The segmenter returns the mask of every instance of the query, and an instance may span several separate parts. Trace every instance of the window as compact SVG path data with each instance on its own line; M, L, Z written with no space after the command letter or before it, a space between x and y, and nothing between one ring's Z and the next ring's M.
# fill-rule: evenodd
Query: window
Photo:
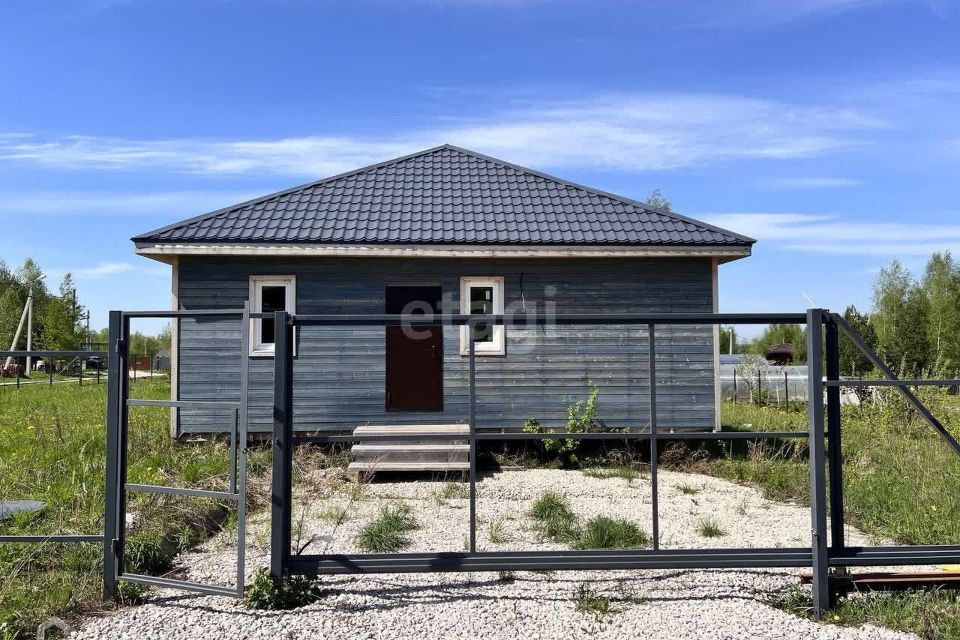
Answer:
M466 277L461 279L461 313L468 314L501 315L505 312L503 297L504 282L502 277ZM505 355L505 334L503 325L479 324L474 326L475 354L480 355ZM461 331L461 352L464 356L469 353L469 328L465 326Z
M296 281L294 276L250 276L250 289L251 311L267 313L286 310L290 313L296 313L295 303ZM274 354L275 336L275 320L271 318L253 319L250 337L250 355L259 355L270 356Z

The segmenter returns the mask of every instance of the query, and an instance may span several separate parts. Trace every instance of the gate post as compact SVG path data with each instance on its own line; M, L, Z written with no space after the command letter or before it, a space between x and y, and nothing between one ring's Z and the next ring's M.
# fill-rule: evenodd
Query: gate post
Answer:
M810 474L810 492L812 535L811 549L812 560L813 613L818 620L823 610L830 608L830 599L826 515L826 493L823 379L823 331L824 311L820 309L808 309L807 315L808 419Z
M119 568L117 552L117 542L119 534L119 518L118 503L121 493L119 471L120 442L121 392L121 349L125 346L122 342L122 317L120 311L110 311L109 316L108 343L108 374L106 439L104 525L103 542L103 586L104 598L112 600L117 596L117 576Z
M842 549L845 545L844 527L841 431L840 386L828 386L826 390L827 402L827 435L829 466L830 534L830 545L835 550ZM825 336L826 376L828 381L840 381L839 347L839 336L838 327L831 313L826 316Z
M292 328L287 311L276 311L274 317L275 347L274 406L273 411L273 443L271 541L271 574L276 578L282 578L287 572L291 553L292 515Z

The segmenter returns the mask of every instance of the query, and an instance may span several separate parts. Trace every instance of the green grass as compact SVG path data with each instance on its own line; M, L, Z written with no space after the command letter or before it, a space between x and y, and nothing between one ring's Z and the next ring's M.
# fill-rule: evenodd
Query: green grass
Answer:
M723 537L727 534L715 521L709 518L704 518L697 523L697 531L702 537L711 538Z
M488 538L491 543L497 544L501 544L507 541L507 537L505 525L503 519L497 519L490 522L488 526Z
M842 600L834 610L824 612L821 619L827 624L854 626L869 624L915 634L924 640L960 640L960 593L952 591L937 591L931 592L909 591L901 593L868 593ZM787 592L772 600L771 604L802 617L811 617L812 601L808 592L798 588Z
M364 525L356 539L358 546L365 551L378 552L394 552L406 548L410 542L407 534L420 527L406 504L399 504L382 507L376 519Z
M698 494L701 490L700 488L687 484L680 484L676 486L676 487L679 492L684 495L694 495Z
M623 465L616 465L608 467L594 467L583 469L582 472L586 475L590 477L601 479L619 478L627 480L629 482L637 479L646 477L642 472L633 466Z
M37 516L0 523L0 534L42 535L56 533L102 533L104 496L106 384L90 385L59 384L52 387L33 385L0 390L0 499L35 499L46 503L46 509ZM52 614L68 619L85 610L101 607L102 547L97 544L0 544L0 638L32 637L37 625ZM129 415L129 482L224 489L229 466L229 448L221 443L206 442L186 444L174 442L169 435L169 411L161 408L133 408ZM136 523L128 530L128 570L148 572L166 569L172 553L196 543L210 525L204 517L223 508L212 501L130 493L127 510L137 515ZM169 383L163 379L131 382L131 398L169 399ZM251 452L251 468L255 470L265 461L255 452Z
M545 537L556 542L567 544L577 549L637 548L647 546L650 542L649 536L634 524L626 520L612 518L605 516L595 516L582 525L565 497L553 491L548 491L535 500L530 511L530 516L535 520L540 531Z
M574 596L575 610L593 615L595 619L599 621L619 611L613 607L611 598L596 591L586 583L581 583L577 588Z
M891 390L881 390L881 402L842 408L842 425L845 516L848 523L873 536L907 544L960 544L960 501L955 499L960 482L960 457ZM800 440L749 445L730 445L720 450L704 446L711 455L678 466L689 471L698 471L757 486L770 498L809 504L809 469L806 443ZM960 640L960 602L954 594L917 592L908 594L879 594L844 600L831 615L838 615L840 624L868 622L915 632L924 637ZM722 417L726 429L777 431L806 431L806 406L779 407L724 403ZM932 388L921 388L916 393L951 433L960 436L960 398ZM678 450L664 455L673 460L690 459L689 452Z
M650 537L631 522L621 519L615 519L605 516L596 516L588 521L580 531L575 543L574 547L578 549L596 549L637 548L644 547L650 544Z

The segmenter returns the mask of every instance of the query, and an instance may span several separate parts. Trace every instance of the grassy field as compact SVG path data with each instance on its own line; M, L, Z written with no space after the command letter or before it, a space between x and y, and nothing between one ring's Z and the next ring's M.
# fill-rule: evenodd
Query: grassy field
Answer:
M59 385L0 389L0 499L35 499L46 503L46 509L38 515L0 523L0 534L102 533L104 493L105 407L106 385ZM32 637L37 625L51 615L69 618L85 610L108 606L101 602L102 547L98 544L46 544L0 544L0 639ZM140 407L131 409L129 421L129 481L225 490L229 465L229 447L217 442L175 443L169 436L169 409ZM226 508L211 501L158 495L130 494L127 508L134 516L127 549L128 571L158 574L167 569L172 554L202 538L213 524L212 516L224 516ZM131 383L131 397L158 399L169 398L169 382L162 378ZM254 469L263 463L255 453L251 459Z
M874 536L912 544L960 544L960 457L894 393L887 392L876 402L865 403L860 407L843 407L842 420L845 506L847 522ZM809 472L806 443L799 441L704 449L696 454L683 448L668 451L664 457L681 467L761 487L770 498L809 503ZM917 633L927 639L960 639L960 599L951 593L935 594L876 595L844 601L829 618L840 624L869 622ZM806 406L780 407L725 403L722 418L726 429L777 431L806 431ZM960 399L931 389L921 392L925 403L953 434L960 434ZM805 606L795 597L789 599L790 608L801 614Z

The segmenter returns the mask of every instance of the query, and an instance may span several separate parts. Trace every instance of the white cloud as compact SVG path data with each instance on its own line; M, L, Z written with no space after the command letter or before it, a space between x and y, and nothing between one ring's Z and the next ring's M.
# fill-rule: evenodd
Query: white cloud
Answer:
M0 202L0 215L98 213L114 214L119 213L169 212L186 215L192 212L213 210L263 195L251 192L212 192L187 190L180 191L136 193L80 192L47 192L5 193Z
M751 236L761 242L769 242L797 251L835 255L886 256L922 256L949 249L960 253L960 224L928 224L849 222L836 215L793 213L725 213L698 215L699 219Z
M772 189L815 189L834 188L856 186L862 184L860 180L845 178L821 177L785 177L783 178L772 178L759 181L757 184L763 188Z
M491 118L453 121L445 127L431 128L379 139L364 137L314 135L268 140L219 140L185 139L143 140L81 136L52 137L30 136L0 137L0 161L33 163L48 166L111 170L156 170L196 174L236 174L265 173L321 177L439 144L449 142L538 167L569 167L636 171L686 168L729 160L751 158L782 159L810 157L865 144L864 133L885 125L881 120L854 109L799 105L720 94L656 94L648 95L612 95L587 101L558 102L511 110Z
M89 277L94 278L108 276L125 273L136 270L133 264L121 262L104 262L92 267L84 267L75 269L70 272L79 277Z

